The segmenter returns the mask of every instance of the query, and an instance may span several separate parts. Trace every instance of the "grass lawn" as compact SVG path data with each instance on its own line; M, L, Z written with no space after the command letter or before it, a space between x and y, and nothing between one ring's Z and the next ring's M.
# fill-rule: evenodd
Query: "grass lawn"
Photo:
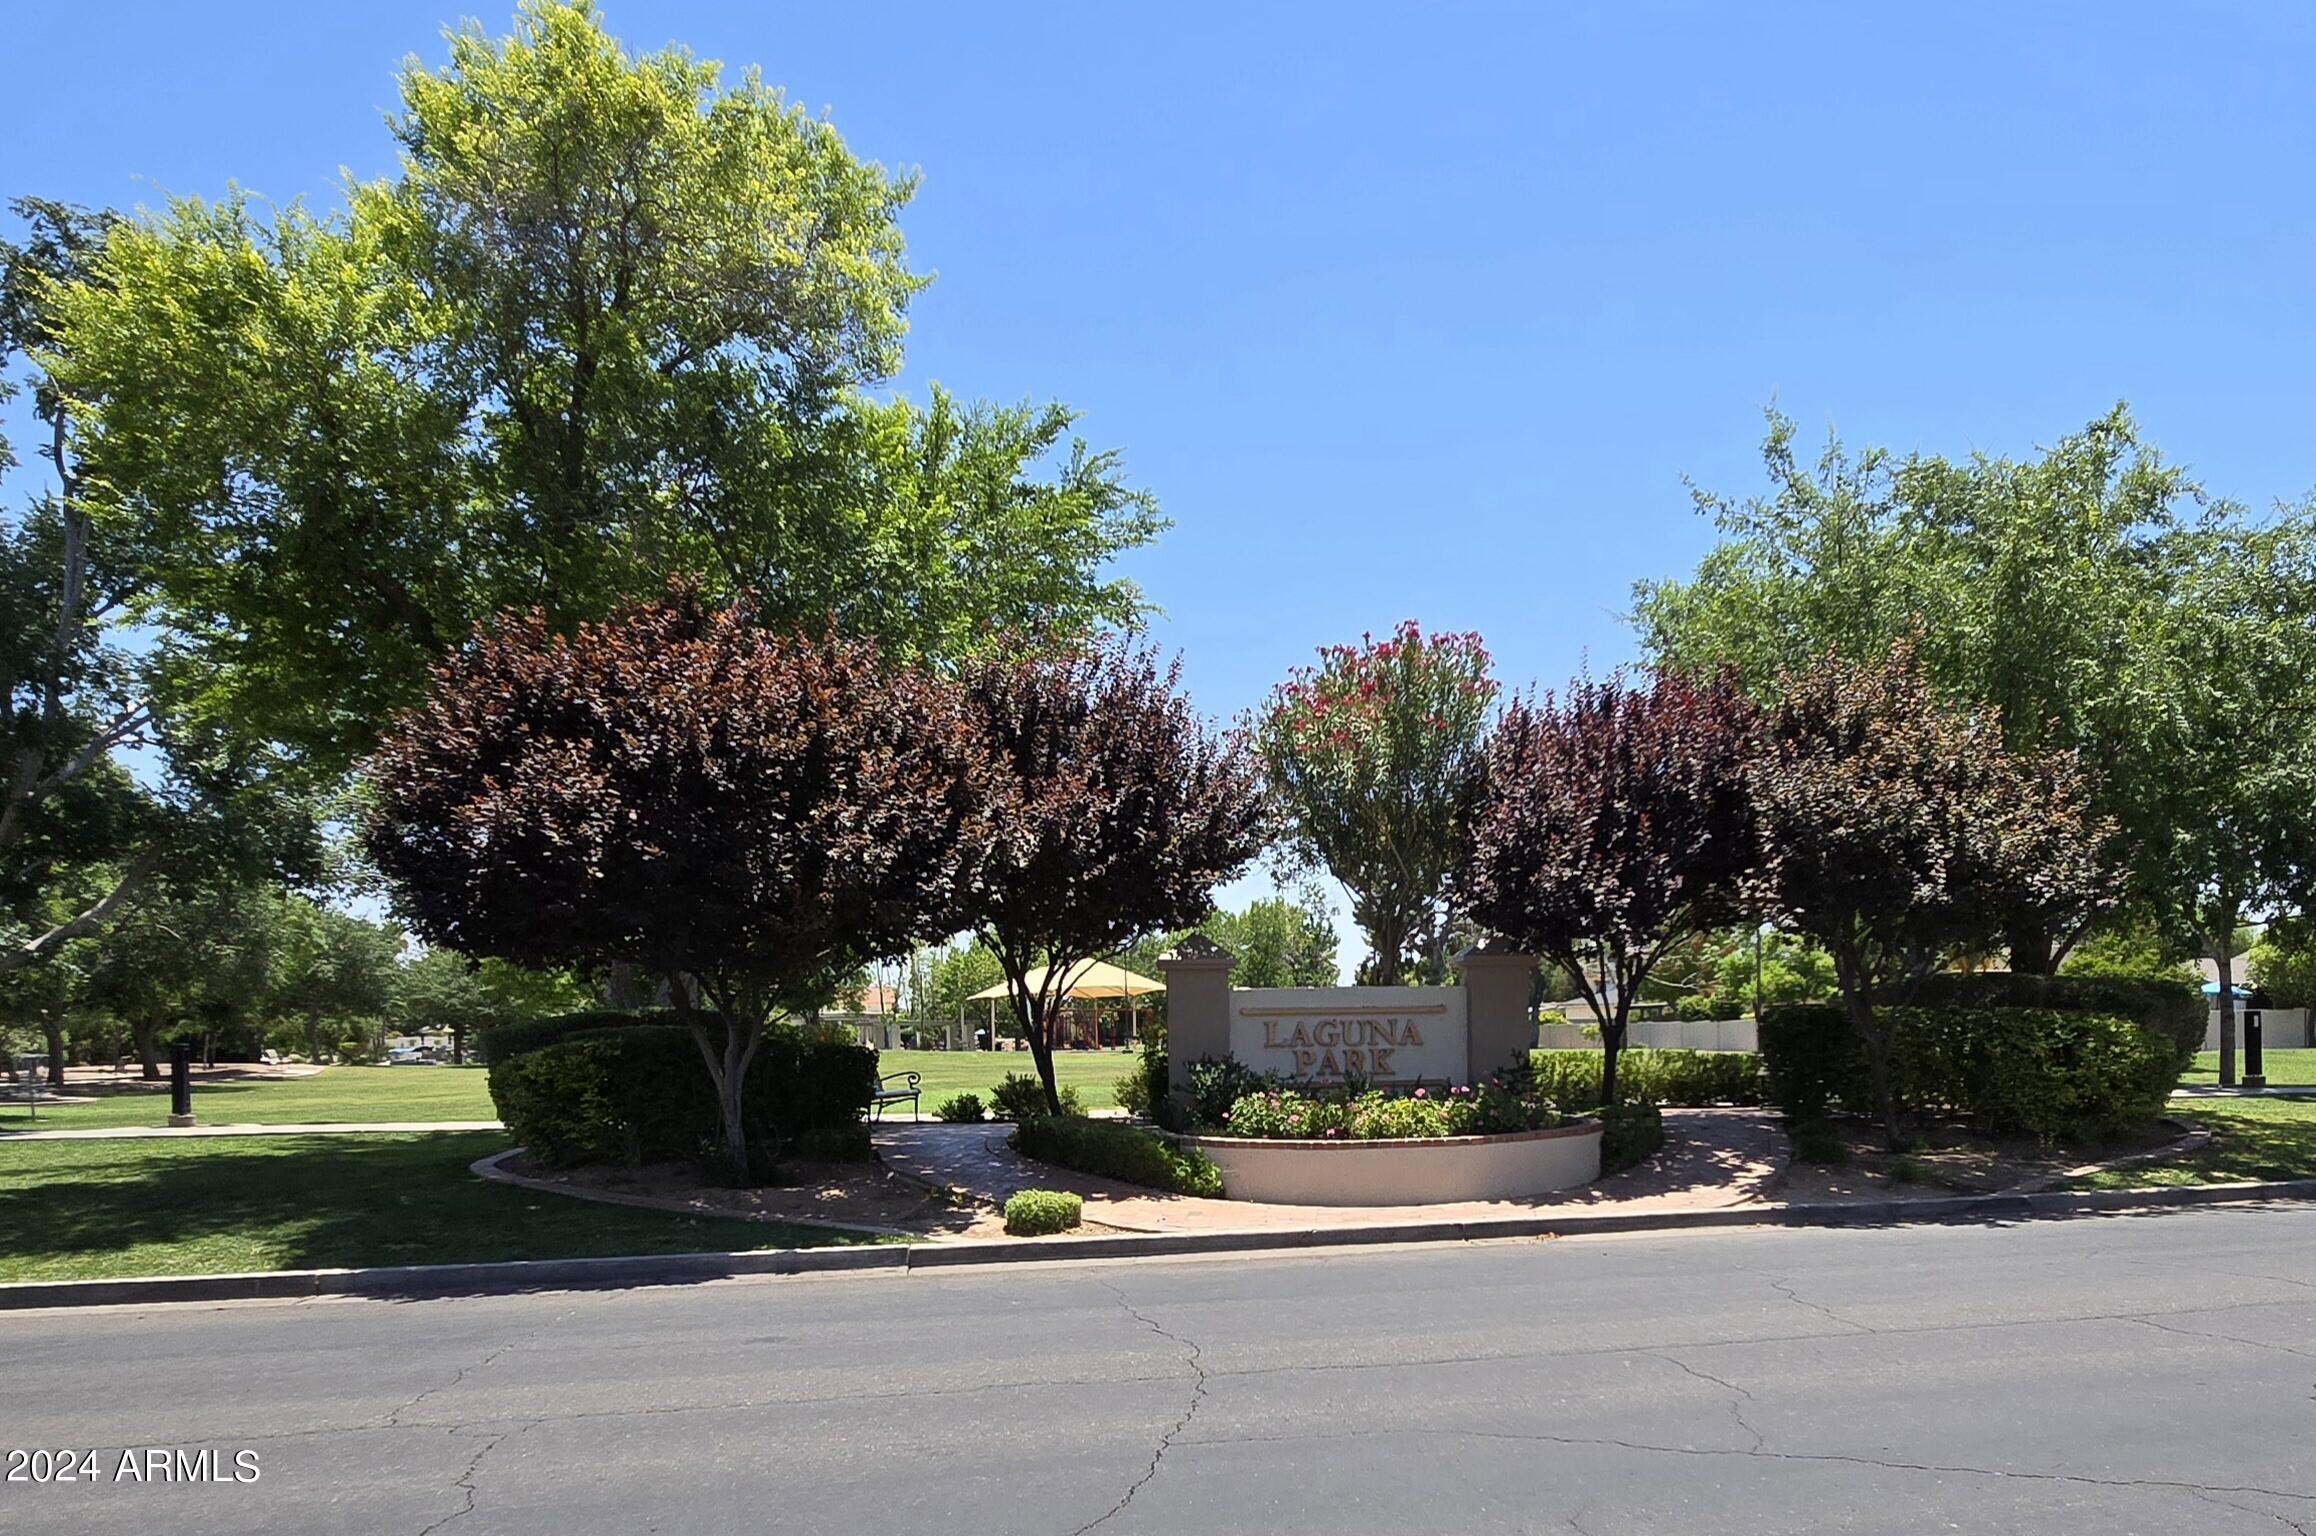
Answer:
M315 1076L283 1080L195 1085L194 1111L203 1125L467 1121L496 1120L482 1068L437 1066L331 1066ZM84 1103L39 1107L36 1118L19 1102L0 1105L0 1130L142 1127L166 1125L170 1101L164 1082L158 1091L131 1089Z
M2074 1188L2119 1188L2316 1178L2316 1099L2200 1099L2173 1101L2169 1112L2174 1118L2209 1128L2215 1135L2210 1146L2170 1163L2105 1172L2077 1181Z
M478 1067L417 1066L385 1067L331 1066L317 1076L269 1082L224 1083L194 1088L194 1109L201 1124L247 1124L410 1123L495 1120L484 1070ZM1027 1052L956 1052L896 1050L881 1053L880 1073L916 1071L922 1074L923 1110L928 1117L940 1102L961 1091L977 1092L985 1099L1007 1072L1035 1073ZM35 1118L21 1102L0 1103L0 1131L164 1126L170 1101L163 1083L158 1090L132 1088L83 1103L40 1107ZM1062 1051L1055 1058L1058 1083L1076 1086L1087 1110L1114 1107L1116 1082L1139 1065L1139 1051Z
M2316 1085L2316 1049L2271 1049L2263 1052L2264 1073L2271 1086ZM2194 1064L2181 1078L2182 1086L2212 1086L2217 1084L2218 1054L2215 1050L2198 1053ZM2241 1073L2243 1060L2239 1042L2238 1067Z
M822 1228L697 1217L610 1206L487 1183L468 1172L469 1163L509 1144L500 1132L0 1143L0 1280L20 1281L799 1247L888 1240ZM415 1076L439 1075L420 1069L389 1069Z
M915 1071L922 1075L922 1110L928 1118L945 1099L964 1091L978 1092L986 1104L995 1085L1010 1072L1035 1075L1035 1064L1028 1052L1002 1052L893 1050L880 1053L880 1073ZM1115 1107L1115 1084L1138 1067L1141 1059L1138 1050L1062 1051L1054 1053L1057 1086L1076 1086L1086 1110Z

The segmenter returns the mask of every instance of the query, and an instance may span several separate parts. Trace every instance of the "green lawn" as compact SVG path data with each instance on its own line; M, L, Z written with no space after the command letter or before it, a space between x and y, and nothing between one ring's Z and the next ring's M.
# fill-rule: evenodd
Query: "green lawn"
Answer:
M388 1067L332 1066L316 1076L279 1081L196 1086L194 1109L202 1124L410 1123L495 1120L484 1071L476 1067L418 1066ZM897 1050L881 1053L880 1072L918 1071L923 1077L923 1111L929 1116L939 1103L960 1091L975 1091L986 1100L997 1082L1009 1072L1034 1073L1034 1064L1026 1052L954 1052ZM130 1088L86 1103L39 1107L36 1118L19 1102L0 1102L0 1130L111 1128L166 1125L170 1099L163 1085L160 1091ZM1138 1051L1063 1052L1056 1054L1057 1080L1077 1087L1088 1110L1115 1106L1115 1083L1139 1065Z
M469 1163L508 1144L503 1133L473 1132L0 1143L0 1280L19 1281L820 1246L886 1240L814 1227L687 1216L624 1208L487 1183L468 1172Z
M2215 1138L2209 1146L2175 1161L2097 1174L2077 1182L2076 1188L2119 1188L2316 1178L2316 1099L2175 1099L2169 1111L2174 1118L2212 1129Z
M379 1067L331 1066L315 1076L277 1081L195 1085L194 1110L202 1124L382 1123L496 1120L482 1068L422 1066ZM21 1102L0 1104L0 1130L108 1128L166 1125L170 1100L164 1084L159 1091L130 1089L85 1103L40 1107L35 1118Z
M2265 1075L2270 1085L2316 1085L2316 1049L2278 1049L2263 1051L2263 1063ZM2195 1063L2181 1078L2182 1086L2211 1086L2217 1084L2218 1056L2216 1050L2198 1053ZM2240 1072L2244 1061L2239 1047L2238 1066Z
M922 1075L923 1112L929 1117L941 1102L962 1091L978 1092L986 1104L995 1085L1011 1071L1034 1076L1036 1066L1028 1052L1002 1052L893 1050L880 1053L880 1073L915 1071ZM1054 1054L1057 1085L1076 1086L1087 1110L1115 1107L1115 1084L1139 1066L1140 1051L1062 1051Z

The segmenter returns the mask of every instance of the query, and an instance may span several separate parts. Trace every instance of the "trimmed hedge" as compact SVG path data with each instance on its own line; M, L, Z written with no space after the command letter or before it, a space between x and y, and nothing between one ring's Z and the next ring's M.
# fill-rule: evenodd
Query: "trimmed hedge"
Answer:
M2167 979L1985 972L1981 973L1940 973L1927 978L1911 1000L1915 1006L1990 1009L2033 1009L2100 1014L2125 1018L2172 1044L2184 1072L2200 1049L2208 1024L2208 1005L2195 984Z
M1170 1192L1213 1198L1222 1196L1221 1172L1201 1151L1177 1147L1159 1137L1120 1122L1047 1115L1020 1121L1012 1138L1013 1145L1025 1157L1082 1172Z
M1902 1112L1963 1114L1991 1133L2028 1133L2048 1138L2100 1138L2158 1118L2184 1065L2173 1036L2116 1015L2042 1008L1905 1007L1881 1010L1892 1032L1892 1085ZM1762 1021L1760 1042L1773 1100L1796 1122L1819 1121L1835 1103L1853 1114L1875 1114L1867 1054L1837 1005L1812 1004L1770 1009Z
M1072 1229L1081 1224L1083 1199L1075 1193L1038 1189L1018 1191L1006 1201L1004 1208L1004 1228L1007 1233L1018 1236L1046 1235Z
M486 1068L577 1035L642 1025L672 1025L677 1021L672 1010L652 1009L635 1011L592 1010L542 1017L510 1020L481 1029L477 1038L477 1052Z
M989 1112L995 1119L1025 1122L1048 1117L1051 1113L1047 1105L1042 1079L1034 1074L1009 1072L991 1092ZM1083 1114L1082 1100L1076 1086L1064 1084L1056 1088L1062 1115L1075 1116Z
M689 1030L660 1012L642 1015L578 1015L536 1023L562 1025L585 1018L593 1027L501 1035L488 1079L492 1098L511 1134L545 1164L558 1166L592 1162L638 1163L711 1156L718 1143L719 1116L710 1077ZM877 1053L854 1042L809 1038L794 1028L768 1028L748 1073L744 1101L748 1135L766 1165L785 1152L832 1159L869 1156L868 1132L862 1121L876 1087ZM609 1029L596 1022L606 1016L623 1021Z
M1753 1053L1629 1047L1619 1057L1619 1098L1624 1101L1688 1107L1724 1104L1751 1106L1767 1102L1767 1087L1762 1058ZM1566 1111L1584 1111L1600 1105L1604 1055L1599 1050L1571 1049L1531 1052L1531 1069L1536 1090Z

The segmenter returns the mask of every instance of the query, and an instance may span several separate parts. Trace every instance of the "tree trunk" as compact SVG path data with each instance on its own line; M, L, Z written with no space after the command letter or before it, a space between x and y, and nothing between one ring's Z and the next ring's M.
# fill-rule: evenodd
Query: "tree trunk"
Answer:
M721 1040L689 1005L678 1003L709 1072L718 1101L720 1158L736 1187L754 1184L747 1133L745 1092L747 1072L762 1036L762 1020L743 1026L723 1014L711 1015L721 1022ZM675 995L686 996L680 987Z
M605 995L607 1008L630 1011L648 1007L653 1000L654 989L644 974L633 964L625 962L613 962L605 970Z
M131 1023L132 1035L140 1058L142 1079L158 1081L162 1076L157 1053L157 1023L153 1021Z
M46 1016L41 1020L48 1051L47 1073L50 1086L61 1093L65 1086L65 1049L62 1025L52 1016Z
M1620 993L1615 1010L1616 1018L1602 1025L1603 1067L1601 1098L1603 1110L1614 1108L1617 1102L1618 1067L1627 1036L1627 1009L1625 997Z
M1043 1087L1049 1113L1057 1115L1061 1113L1048 1021L1043 1019L1025 1021L1025 1034ZM1022 1005L1025 1011L1035 1009L1036 1005L1026 997Z
M1869 997L1861 991L1849 994L1848 1007L1852 1028L1866 1049L1877 1114L1882 1126L1887 1147L1892 1151L1903 1151L1906 1143L1900 1127L1894 1080L1891 1041L1877 1019Z
M2056 973L2059 955L2054 936L2048 924L2037 919L2019 918L2012 921L2005 927L2010 967L2014 974L2048 976Z

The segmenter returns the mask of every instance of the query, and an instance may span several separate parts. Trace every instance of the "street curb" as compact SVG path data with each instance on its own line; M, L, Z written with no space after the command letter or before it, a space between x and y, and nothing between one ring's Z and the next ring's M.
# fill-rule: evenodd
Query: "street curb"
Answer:
M932 1243L841 1248L266 1272L228 1275L0 1284L0 1310L349 1296L394 1299L693 1283L748 1275L891 1270L903 1272L1026 1262L1115 1259L1415 1243L1563 1237L1745 1226L1891 1226L1970 1219L2023 1220L2269 1200L2316 1200L2316 1178L2290 1181L2130 1190L1996 1194L1891 1202L1732 1207L1665 1213L1583 1213L1456 1222L1408 1222L1377 1226L1042 1238L1010 1242Z

